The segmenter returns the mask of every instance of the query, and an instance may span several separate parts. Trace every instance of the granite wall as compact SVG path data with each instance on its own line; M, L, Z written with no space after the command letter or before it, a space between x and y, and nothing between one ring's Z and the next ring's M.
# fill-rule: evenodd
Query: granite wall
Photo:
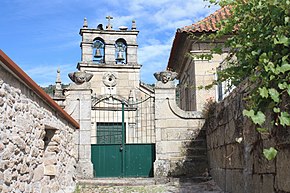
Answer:
M57 111L53 110L50 106L23 82L18 79L12 73L8 71L0 65L0 192L4 193L13 192L35 192L39 193L60 192L73 192L75 184L75 169L77 158L77 150L75 145L75 129L65 120L60 117Z
M204 128L207 134L207 142L208 156L210 168L210 173L219 186L228 192L235 193L270 193L277 192L281 193L290 192L290 168L289 164L290 156L290 128L279 128L271 126L271 133L262 135L257 132L255 127L250 120L242 115L245 104L244 99L247 95L249 88L246 83L236 89L226 98L221 102L217 104L212 104L205 114L207 116ZM273 161L266 160L263 155L263 149L273 146L280 151L277 156ZM267 114L267 123L270 127L270 123L273 118L271 114Z

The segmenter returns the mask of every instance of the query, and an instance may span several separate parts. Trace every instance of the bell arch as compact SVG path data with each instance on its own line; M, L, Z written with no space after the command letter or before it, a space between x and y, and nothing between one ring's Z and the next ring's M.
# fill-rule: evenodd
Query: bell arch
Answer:
M93 40L92 48L93 46L92 60L97 63L105 63L105 43L103 39L99 37L98 37Z
M122 38L120 38L116 40L115 45L115 56L116 64L127 64L127 42Z

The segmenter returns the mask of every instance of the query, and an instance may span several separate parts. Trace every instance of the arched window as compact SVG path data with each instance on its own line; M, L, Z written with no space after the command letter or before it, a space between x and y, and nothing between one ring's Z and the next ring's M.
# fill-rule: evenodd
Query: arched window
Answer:
M127 45L125 40L123 39L118 39L115 44L115 48L116 48L115 54L116 64L126 64L127 62Z
M95 39L92 46L93 48L93 61L99 63L104 63L105 61L105 45L103 40L99 38L98 38L96 39Z

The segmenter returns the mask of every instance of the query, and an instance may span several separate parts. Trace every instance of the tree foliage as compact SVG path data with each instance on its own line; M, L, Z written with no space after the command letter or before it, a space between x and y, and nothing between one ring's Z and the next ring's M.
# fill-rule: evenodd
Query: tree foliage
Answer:
M246 110L242 113L248 117L259 127L258 131L263 132L267 129L265 124L266 118L265 113L269 108L275 116L271 123L277 127L285 127L290 126L289 101L290 97L290 34L290 0L219 0L221 1L210 0L210 2L222 6L230 6L232 11L231 17L221 23L221 29L217 33L210 36L211 39L216 39L230 34L232 35L227 41L225 46L231 49L226 62L226 68L219 73L217 83L228 80L233 85L237 85L247 78L254 87L251 91L248 99L248 105ZM276 155L275 148L264 151L264 155L271 155L266 157L273 159L273 155ZM216 53L220 49L215 49L211 52Z

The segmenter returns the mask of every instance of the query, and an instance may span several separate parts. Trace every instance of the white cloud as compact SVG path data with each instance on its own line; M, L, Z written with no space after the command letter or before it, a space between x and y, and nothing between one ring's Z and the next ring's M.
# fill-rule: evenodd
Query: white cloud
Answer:
M57 70L59 67L61 75L62 83L69 83L70 81L68 77L68 73L72 72L71 69L72 71L71 67L75 65L74 64L70 64L54 65L50 65L44 64L42 65L38 65L38 67L34 67L26 69L25 72L31 77L33 77L33 80L38 83L42 86L47 86L51 84L54 84L55 82Z
M150 63L150 61L154 60L158 60L163 59L163 56L168 55L169 50L170 52L171 45L167 44L168 45L159 45L155 44L153 45L147 45L139 49L139 59L141 64L146 62Z

